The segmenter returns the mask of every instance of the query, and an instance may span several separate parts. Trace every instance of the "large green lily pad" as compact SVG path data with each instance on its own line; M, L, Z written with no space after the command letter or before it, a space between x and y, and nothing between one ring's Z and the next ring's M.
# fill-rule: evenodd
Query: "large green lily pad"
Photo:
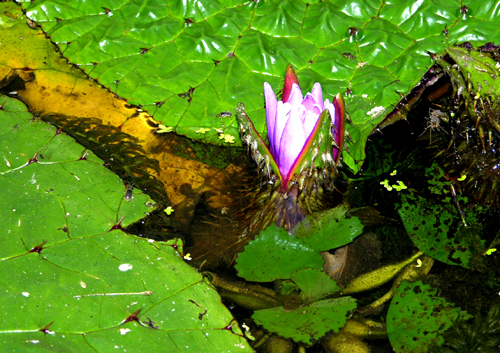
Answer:
M367 137L373 129L393 108L400 98L399 94L408 92L432 63L428 52L440 52L452 43L467 41L480 45L499 37L500 30L497 24L500 17L495 0L464 2L453 0L447 2L406 0L390 3L379 0L347 1L253 1L215 0L163 1L94 0L73 2L62 0L22 0L22 5L30 19L36 21L60 48L64 56L118 95L146 109L165 125L175 127L176 133L218 144L229 140L219 138L221 133L236 136L235 145L241 144L234 109L238 102L243 102L258 131L265 132L263 83L268 82L279 91L287 63L291 63L297 71L303 90L310 91L315 81L322 84L325 98L331 98L339 92L344 94L354 126L347 126L354 142L343 156L345 164L355 171L360 169ZM210 132L199 134L200 128L211 128ZM220 112L234 112L231 116Z
M157 242L127 234L122 229L144 216L155 207L148 196L136 191L129 199L122 181L104 166L101 160L55 128L33 117L21 103L2 96L0 114L0 213L2 220L0 239L1 298L0 345L1 352L116 352L116 348L130 352L166 350L170 352L185 351L217 351L240 352L251 351L229 312L221 303L218 295L193 268L183 262L181 241Z

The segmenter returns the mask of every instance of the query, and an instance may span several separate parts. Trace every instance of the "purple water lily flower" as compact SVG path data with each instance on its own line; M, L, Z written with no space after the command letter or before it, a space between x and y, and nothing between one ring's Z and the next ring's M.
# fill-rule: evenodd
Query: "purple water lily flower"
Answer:
M260 178L256 178L257 186L245 214L250 214L246 222L250 233L259 229L263 229L273 221L289 231L305 218L305 211L310 213L324 208L331 202L333 193L337 190L336 181L339 175L336 169L339 160L344 138L344 124L345 110L342 97L338 93L331 103L329 99L323 100L321 85L317 82L313 87L312 92L303 96L298 79L290 64L286 72L282 98L279 102L269 83L264 83L264 87L269 147L265 144L245 110L244 103L238 103L236 110L242 140L247 144L262 173Z
M343 141L343 118L344 108L341 96L337 95L332 103L327 98L323 103L322 91L320 83L315 83L311 92L303 96L296 74L291 65L288 65L286 74L282 100L278 101L270 85L266 82L264 86L268 135L270 146L270 151L279 169L285 188L301 159L300 157L310 146L309 140L313 138L312 133L315 129L324 110L328 110L332 123L336 145L333 152L333 158L336 164L340 155L339 149Z

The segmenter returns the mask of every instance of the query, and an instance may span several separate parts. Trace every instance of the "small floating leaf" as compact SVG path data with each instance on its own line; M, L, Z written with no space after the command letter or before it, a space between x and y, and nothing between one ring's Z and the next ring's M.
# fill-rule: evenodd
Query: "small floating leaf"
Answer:
M387 316L387 332L393 348L396 352L415 353L423 353L428 351L428 347L432 345L441 345L444 341L442 334L460 317L465 318L466 314L459 308L455 308L444 299L436 296L436 290L419 281L414 283L403 282L398 289L396 294L392 300Z
M286 338L290 338L297 342L302 342L307 344L311 344L325 335L328 331L337 332L344 326L351 313L356 307L356 301L351 297L341 297L343 298L329 299L315 302L293 310L287 310L282 307L260 310L256 311L252 317L258 324L262 325L268 330Z

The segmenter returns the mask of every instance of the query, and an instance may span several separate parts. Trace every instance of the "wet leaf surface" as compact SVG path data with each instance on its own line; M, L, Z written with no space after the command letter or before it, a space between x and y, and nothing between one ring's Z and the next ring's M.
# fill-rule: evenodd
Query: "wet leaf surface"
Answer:
M367 136L400 99L398 92L408 92L432 63L427 51L438 52L456 42L471 41L480 45L498 37L496 1L472 1L465 4L455 0L443 4L436 1L415 2L411 0L390 4L379 1L303 2L288 1L244 2L206 0L202 1L172 2L166 5L161 1L133 2L122 0L108 2L86 1L77 5L59 1L22 2L29 18L37 22L54 42L58 44L64 56L118 95L131 103L140 105L166 126L174 126L177 133L218 144L224 143L215 128L235 137L236 145L240 143L235 115L220 119L220 112L233 111L238 102L243 102L258 131L266 130L262 85L265 81L278 88L287 63L295 65L303 90L310 91L315 81L321 82L324 91L333 97L337 93L353 92L346 99L354 125L347 128L355 139L349 153L344 153L344 162L356 172L360 168ZM369 113L373 107L381 107L385 113L374 117ZM203 137L196 133L201 128L212 128ZM461 5L467 9L463 15Z
M377 124L392 110L402 94L408 92L432 63L428 51L437 53L454 43L469 40L476 46L499 37L497 2L450 2L445 5L435 1L387 3L379 0L328 2L263 1L247 2L205 0L163 3L159 1L85 1L77 3L38 0L23 2L29 18L34 19L61 50L67 64L41 31L12 5L0 14L0 87L9 87L8 93L25 101L31 112L41 112L66 119L97 118L103 126L111 125L116 130L130 135L157 165L150 165L149 173L163 182L169 198L163 206L171 205L165 224L192 233L192 222L220 225L210 229L209 246L201 246L205 253L217 248L216 259L228 254L219 236L239 231L231 218L221 226L232 199L232 186L241 184L241 150L208 147L204 143L238 147L240 143L234 111L235 104L243 101L259 133L266 131L262 82L279 87L287 63L295 65L304 90L309 91L317 80L328 94L344 93L354 125L347 126L353 141L343 156L343 163L356 172L361 168L366 141ZM30 306L29 298L41 299L40 289L48 288L51 298L61 299L56 310L83 322L77 333L67 320L44 322L53 312L33 307L32 328L13 335L23 334L23 343L8 341L23 351L25 343L66 351L73 349L107 351L111 332L133 349L155 351L175 342L175 346L204 350L206 338L234 343L238 352L243 339L227 330L229 314L208 329L192 327L184 323L211 317L205 309L219 304L215 295L194 277L185 280L178 243L149 243L116 230L107 233L100 225L115 226L124 214L123 226L146 211L125 208L145 195L135 189L132 195L122 182L102 188L92 176L100 175L102 161L91 153L79 162L83 149L73 150L52 134L42 135L49 143L39 146L26 137L20 145L14 128L0 143L7 141L17 160L5 155L5 166L21 169L9 174L7 198L23 201L6 207L23 213L22 227L15 218L8 220L19 233L4 257L14 267L37 279L50 272L70 296L66 297L46 283L15 289L23 295L7 296L13 312L19 313L19 305ZM287 236L268 239L269 252L249 245L242 258L254 250L256 258L247 257L244 270L259 281L294 277L307 302L336 291L333 283L325 280L317 252L346 244L359 234L355 222L338 231L327 229L313 242ZM163 295L165 288L157 284L165 279L148 272L152 257L160 259L159 270L172 270L162 260L166 260L182 273L176 303L188 297L196 299L179 308L193 317L180 317L176 307L167 303L172 297L149 294L149 287ZM53 185L55 179L68 184L83 175L90 186L73 195L74 188L50 190L52 198L24 192L26 185ZM318 313L312 310L313 316L282 335L307 343L324 335L323 329L306 330ZM72 303L85 287L91 289L100 305L82 307ZM312 255L298 265L283 261L285 246ZM51 210L56 203L71 210L67 216L52 218L47 213L31 215L33 209ZM176 321L181 329L173 331L162 317L164 308L176 310ZM84 326L87 308L100 314L97 326ZM280 264L270 271L252 268L257 257L266 265ZM108 282L114 288L123 288L125 299L118 295L105 291ZM35 230L38 223L59 231L55 234ZM85 267L81 258L101 264L107 268ZM458 256L463 266L472 256L467 250ZM23 284L21 277L9 273L5 280ZM103 205L87 196L99 190ZM273 328L276 313L261 322ZM106 190L120 190L118 203ZM32 122L28 135L39 134L34 127L41 122ZM20 230L34 233L33 240L21 236ZM84 275L90 279L75 283L75 275ZM445 251L442 262L458 254ZM196 296L209 290L207 302ZM158 339L158 330L169 336ZM136 268L145 270L134 278ZM133 307L145 308L135 315ZM140 300L127 301L138 293ZM95 164L81 168L80 162ZM470 244L462 243L457 248L467 248ZM190 138L176 136L171 130ZM49 166L44 159L56 161ZM208 212L200 218L199 210Z
M0 82L4 92L19 98L28 105L29 110L39 114L56 126L64 127L67 132L89 148L100 150L107 163L118 165L129 178L134 174L130 183L149 192L159 185L143 184L142 179L158 180L166 197L161 195L163 206L173 205L175 212L165 220L168 225L187 232L195 213L195 208L201 204L215 213L220 213L223 208L232 213L233 188L238 185L239 176L246 161L243 149L230 149L201 143L211 134L207 132L195 134L202 140L196 142L169 132L161 133L160 124L144 111L133 106L102 87L64 59L39 28L33 29L26 25L26 18L15 4L8 3L2 6L10 6L5 12L15 14L13 19L7 17L6 27L0 32L0 72L4 75ZM132 148L141 150L138 156L132 155L123 148L118 150L116 146L125 141L132 142ZM126 155L127 159L113 157L114 154ZM88 129L89 122L96 129ZM217 119L230 119L224 115ZM142 164L132 168L140 160ZM136 174L138 168L141 178ZM132 169L133 173L126 171Z
M137 191L126 201L126 186L117 176L103 166L103 161L60 131L33 117L20 102L3 96L0 114L0 184L2 191L0 206L3 221L0 256L3 275L0 284L3 289L0 330L3 334L2 351L26 351L37 350L74 352L112 352L118 347L130 351L155 351L169 347L170 351L202 350L208 345L216 351L247 350L246 342L237 326L230 327L233 318L221 303L218 294L204 282L201 276L182 260L182 246L180 241L156 242L124 233L123 228L141 218L154 209L154 204L147 195Z

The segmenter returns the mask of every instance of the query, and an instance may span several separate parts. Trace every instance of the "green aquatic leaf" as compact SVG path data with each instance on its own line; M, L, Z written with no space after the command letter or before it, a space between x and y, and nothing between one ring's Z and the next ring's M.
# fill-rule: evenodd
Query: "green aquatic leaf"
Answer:
M321 269L316 269L307 268L296 271L292 274L291 279L301 290L301 296L305 302L313 302L332 294L341 290L337 283Z
M315 269L322 269L323 260L319 253L325 251L339 247L351 242L362 233L363 226L357 217L347 215L345 206L341 206L327 211L317 213L313 216L309 216L294 229L295 235L291 235L286 231L273 224L264 230L246 246L243 252L238 256L236 267L240 276L248 280L265 282L277 279L290 279L292 273L300 269L308 268Z
M183 261L181 241L157 242L128 234L122 229L144 217L155 208L150 198L136 189L130 198L123 182L103 165L103 161L57 129L33 117L19 101L0 96L0 183L2 194L0 201L0 213L2 220L0 255L2 276L0 282L2 314L0 351L5 352L113 352L119 347L128 351L205 351L207 346L216 351L251 351L236 325L229 329L233 319L214 290L205 283L199 273Z
M401 98L396 92L406 93L416 84L432 62L427 52L440 52L455 42L470 41L479 46L500 36L497 24L500 17L495 1L474 1L466 4L466 15L461 1L451 0L445 4L434 0L420 1L406 0L391 4L380 0L342 1L237 1L196 0L164 2L159 0L141 1L112 0L104 1L93 0L72 3L62 0L21 1L29 18L37 22L54 42L58 44L64 56L118 95L148 111L165 126L174 126L177 133L216 144L231 145L227 139L220 139L219 134L197 134L200 128L216 128L235 138L235 145L241 145L235 116L220 118L220 112L233 111L237 103L243 102L258 132L265 136L265 116L262 84L267 81L274 87L279 87L287 64L291 63L295 67L304 91L311 91L314 82L321 82L326 98L352 91L346 102L354 125L347 127L354 142L343 155L344 163L354 171L358 171L365 156L364 148L369 134ZM379 115L368 114L373 108L379 108Z
M446 180L444 172L436 163L425 170L429 191L440 197L426 199L411 192L402 194L402 203L398 210L406 230L415 245L427 255L442 262L452 265L459 265L466 268L470 267L469 262L473 257L478 255L484 251L485 241L479 237L482 229L480 215L485 212L487 208L481 205L470 205L460 213L454 201L466 206L467 199L459 195L455 198L451 197L450 186L450 181Z
M310 247L318 252L322 251L326 251L340 247L353 241L358 236L362 234L363 226L359 218L348 214L346 207L342 205L332 209L315 213L314 216L307 216L305 220L296 227L296 236Z
M264 230L253 240L246 246L243 252L238 255L235 268L237 269L239 276L251 281L267 282L279 279L290 279L292 272L305 267L316 268L322 268L324 262L320 254L301 240L295 237L290 236L287 231L273 224Z
M290 338L297 342L301 342L307 344L311 344L325 335L328 331L338 332L345 324L351 313L356 307L356 300L351 297L341 297L343 298L329 299L315 302L293 310L287 310L283 307L279 307L255 311L252 317L256 322L268 330L286 338Z
M420 281L413 283L403 282L391 302L387 316L387 332L393 348L396 353L421 353L428 352L429 347L434 345L438 346L444 344L444 339L441 335L459 318L465 318L470 317L459 308L455 308L444 299L436 296L436 290Z
M454 236L450 229L451 225L460 222L460 216L453 203L444 204L431 202L421 197L417 196L402 195L402 204L399 209L399 213L403 221L406 230L417 247L427 255L435 259L451 265L459 265L469 269L468 264L473 255L468 243L464 238L457 236L458 233ZM478 239L478 241L485 242Z

